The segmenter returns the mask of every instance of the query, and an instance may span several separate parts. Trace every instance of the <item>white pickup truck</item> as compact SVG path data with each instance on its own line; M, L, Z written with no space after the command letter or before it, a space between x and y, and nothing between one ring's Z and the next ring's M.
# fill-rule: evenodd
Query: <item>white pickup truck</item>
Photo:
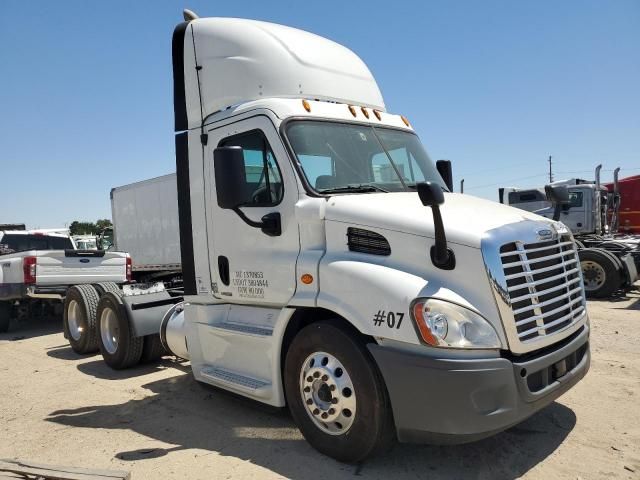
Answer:
M68 235L30 231L0 231L0 332L6 332L13 316L27 317L38 312L48 314L55 313L61 309L61 303L69 287L80 284L123 283L130 279L131 267L131 258L127 253L89 250L77 250Z

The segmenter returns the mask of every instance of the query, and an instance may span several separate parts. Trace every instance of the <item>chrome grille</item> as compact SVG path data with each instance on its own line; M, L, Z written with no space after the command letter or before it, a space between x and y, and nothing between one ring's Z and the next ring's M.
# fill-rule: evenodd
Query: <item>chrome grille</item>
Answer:
M502 245L500 249L500 258L506 283L506 292L512 312L518 339L524 343L566 328L581 318L585 310L585 302L582 291L579 260L572 240L569 235L560 235L557 239L533 243L513 242Z

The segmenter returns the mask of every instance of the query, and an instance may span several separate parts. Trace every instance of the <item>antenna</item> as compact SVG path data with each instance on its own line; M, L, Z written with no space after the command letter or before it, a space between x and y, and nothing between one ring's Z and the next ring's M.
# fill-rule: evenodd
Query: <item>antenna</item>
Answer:
M549 182L551 183L553 182L552 165L552 156L550 155L548 159L549 165Z
M460 193L464 193L464 179L461 179L460 184Z

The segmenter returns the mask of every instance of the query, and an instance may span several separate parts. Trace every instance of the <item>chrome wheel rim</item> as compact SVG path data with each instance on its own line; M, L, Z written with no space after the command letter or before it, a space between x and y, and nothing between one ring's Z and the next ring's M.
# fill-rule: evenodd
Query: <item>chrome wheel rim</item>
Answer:
M596 290L602 287L606 281L606 273L603 267L599 264L595 262L587 260L581 262L581 265L585 290L590 291Z
M79 303L75 300L71 300L69 303L67 313L67 322L69 333L74 341L79 341L84 331L84 325L85 323L81 313Z
M355 392L352 381L348 372L339 360L334 356L325 352L315 352L308 356L302 365L299 382L301 397L309 416L318 428L324 432L333 435L340 435L346 433L351 427L355 419L357 402Z
M100 328L102 343L104 347L109 354L115 354L118 348L119 336L119 328L116 314L112 309L107 307L102 311L100 321Z

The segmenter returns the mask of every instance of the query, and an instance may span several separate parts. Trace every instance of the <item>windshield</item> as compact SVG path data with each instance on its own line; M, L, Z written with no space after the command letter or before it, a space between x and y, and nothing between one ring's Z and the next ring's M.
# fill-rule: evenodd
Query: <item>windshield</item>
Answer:
M75 241L77 248L81 250L95 250L97 249L97 245L95 237L90 239L79 239Z
M415 134L398 130L354 124L347 124L318 121L294 121L287 127L287 136L299 163L310 186L320 193L360 191L408 191L418 182L428 181L439 184L446 191L446 185Z

